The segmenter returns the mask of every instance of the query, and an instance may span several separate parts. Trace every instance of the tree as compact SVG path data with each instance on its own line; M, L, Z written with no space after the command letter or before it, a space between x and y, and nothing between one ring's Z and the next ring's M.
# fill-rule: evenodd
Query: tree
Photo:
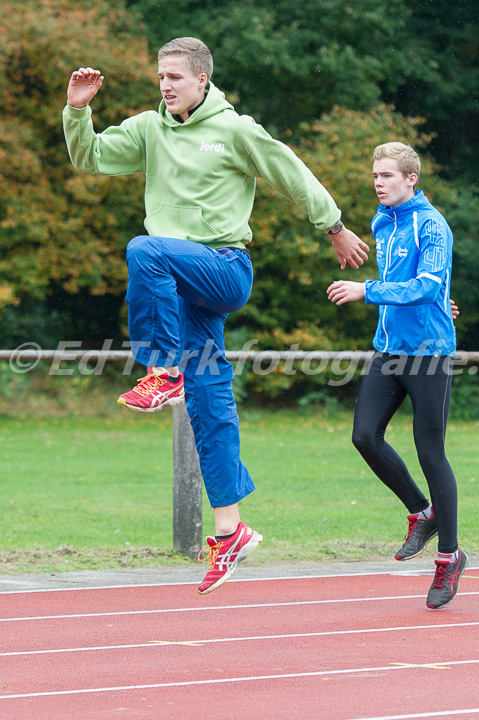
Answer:
M410 14L405 0L362 0L355 2L332 0L306 0L296 3L285 0L245 0L240 4L235 0L182 0L172 3L167 0L130 0L129 6L142 14L153 50L174 37L196 34L211 48L215 61L214 82L229 94L240 112L253 115L257 121L277 131L295 130L301 122L313 120L336 105L359 110L367 110L381 103L381 82L394 92L400 83L395 79L406 72L414 57L413 45L403 43Z
M82 288L83 314L88 314L88 296L123 295L126 281L124 250L129 239L142 230L143 210L143 177L105 178L79 173L71 167L62 132L61 111L66 101L66 87L72 70L86 62L99 65L106 76L105 84L95 104L95 122L98 129L120 122L127 115L158 105L155 65L148 53L147 44L141 28L121 2L98 3L87 0L80 5L70 0L33 0L25 6L16 2L3 2L0 12L0 88L1 104L0 127L0 305L21 305L31 310L50 297L77 296Z
M479 92L479 17L475 3L461 0L453 5L447 0L408 0L407 5L411 20L409 30L414 49L413 70L401 80L396 90L384 87L383 96L386 101L394 103L400 112L406 115L419 115L426 118L426 131L433 134L431 150L443 167L442 171L445 176L463 185L477 183L477 129L479 122L479 109L477 99Z
M93 105L95 127L100 130L144 109L157 108L159 100L154 49L175 35L199 34L213 48L216 65L214 78L241 112L249 112L271 129L276 127L335 197L349 226L370 242L369 220L377 203L370 182L371 150L378 143L399 138L418 147L425 154L422 187L445 214L456 236L453 293L461 308L457 334L461 348L476 349L479 342L477 315L479 295L475 278L477 192L459 181L445 182L436 163L426 157L432 142L431 117L411 119L380 103L381 96L400 98L400 89L422 76L430 84L434 78L429 28L423 26L424 42L416 44L417 27L413 24L420 4L409 0L362 0L354 4L339 0L309 0L291 5L282 0L246 0L241 7L231 0L177 0L137 0L127 11L122 0L76 2L72 0L31 0L27 6L8 0L0 7L0 324L10 343L32 340L55 345L67 330L83 340L122 339L121 315L126 285L125 247L130 238L143 231L143 176L99 177L73 170L62 135L61 114L71 70L86 63L98 66L107 78ZM253 215L255 286L249 305L228 320L228 347L238 349L249 339L258 339L257 348L368 349L376 321L375 309L356 303L337 309L326 300L326 288L340 272L328 238L315 231L299 211L260 181ZM279 374L249 378L255 392L272 395L292 386L292 377ZM357 273L349 269L342 275L356 278L374 275L373 246L369 263ZM312 392L325 376L301 379L303 393ZM141 25L135 12L140 8L148 25ZM466 50L457 75L467 68ZM455 53L459 53L459 36L454 33ZM430 85L440 98L440 83ZM466 33L470 48L475 39ZM475 110L471 100L466 112Z
M233 0L129 0L128 5L135 11L140 11L145 21L152 51L172 37L195 34L203 39L212 49L215 60L214 82L227 92L239 111L253 116L270 130L282 132L290 129L296 137L302 122L315 120L336 105L357 110L369 110L381 103L393 105L405 116L426 118L425 131L431 135L431 148L444 176L464 184L476 182L479 75L479 34L477 9L474 3L461 0L452 6L448 0L321 0L303 0L299 4L280 0L245 0L240 4Z

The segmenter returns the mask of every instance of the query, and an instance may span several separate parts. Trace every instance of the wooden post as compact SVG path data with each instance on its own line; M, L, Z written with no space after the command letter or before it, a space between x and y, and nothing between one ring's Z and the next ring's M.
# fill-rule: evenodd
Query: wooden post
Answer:
M203 545L202 536L202 477L192 428L185 404L173 406L173 546L175 550L194 559Z

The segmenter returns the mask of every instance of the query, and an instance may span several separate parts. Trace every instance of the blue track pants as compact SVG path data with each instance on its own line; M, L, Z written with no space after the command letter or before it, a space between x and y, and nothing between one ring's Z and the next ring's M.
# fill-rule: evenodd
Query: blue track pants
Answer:
M193 429L205 486L212 507L222 507L236 503L256 488L240 457L239 422L232 389L233 369L225 357L224 326L228 314L240 309L247 301L251 293L253 274L250 258L239 250L225 248L218 251L194 242L169 238L138 236L129 243L127 253L129 275L127 295L130 340L135 359L143 365L172 367L178 365L184 374L186 405Z

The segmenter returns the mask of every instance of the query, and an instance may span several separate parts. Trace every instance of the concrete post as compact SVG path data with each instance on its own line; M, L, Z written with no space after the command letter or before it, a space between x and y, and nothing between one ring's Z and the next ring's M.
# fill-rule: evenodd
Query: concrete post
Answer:
M173 406L173 546L175 550L194 559L203 545L202 534L202 479L198 456L190 421L185 404Z

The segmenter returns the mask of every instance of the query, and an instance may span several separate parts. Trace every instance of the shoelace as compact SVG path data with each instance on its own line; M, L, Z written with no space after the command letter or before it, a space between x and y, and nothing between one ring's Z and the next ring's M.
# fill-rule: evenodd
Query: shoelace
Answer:
M436 589L441 589L445 581L445 577L446 573L445 566L441 564L437 566L435 577L433 583L433 587Z
M220 541L213 546L207 545L202 548L198 554L198 561L203 562L209 561L208 571L211 571L214 567L219 551L224 543ZM208 555L205 557L201 557L204 551L208 551Z
M163 378L152 373L150 373L142 378L138 379L138 385L134 389L134 391L143 396L146 396L162 385L167 381Z
M409 541L418 523L418 518L414 518L409 520L409 524L408 531L405 537L405 542Z

